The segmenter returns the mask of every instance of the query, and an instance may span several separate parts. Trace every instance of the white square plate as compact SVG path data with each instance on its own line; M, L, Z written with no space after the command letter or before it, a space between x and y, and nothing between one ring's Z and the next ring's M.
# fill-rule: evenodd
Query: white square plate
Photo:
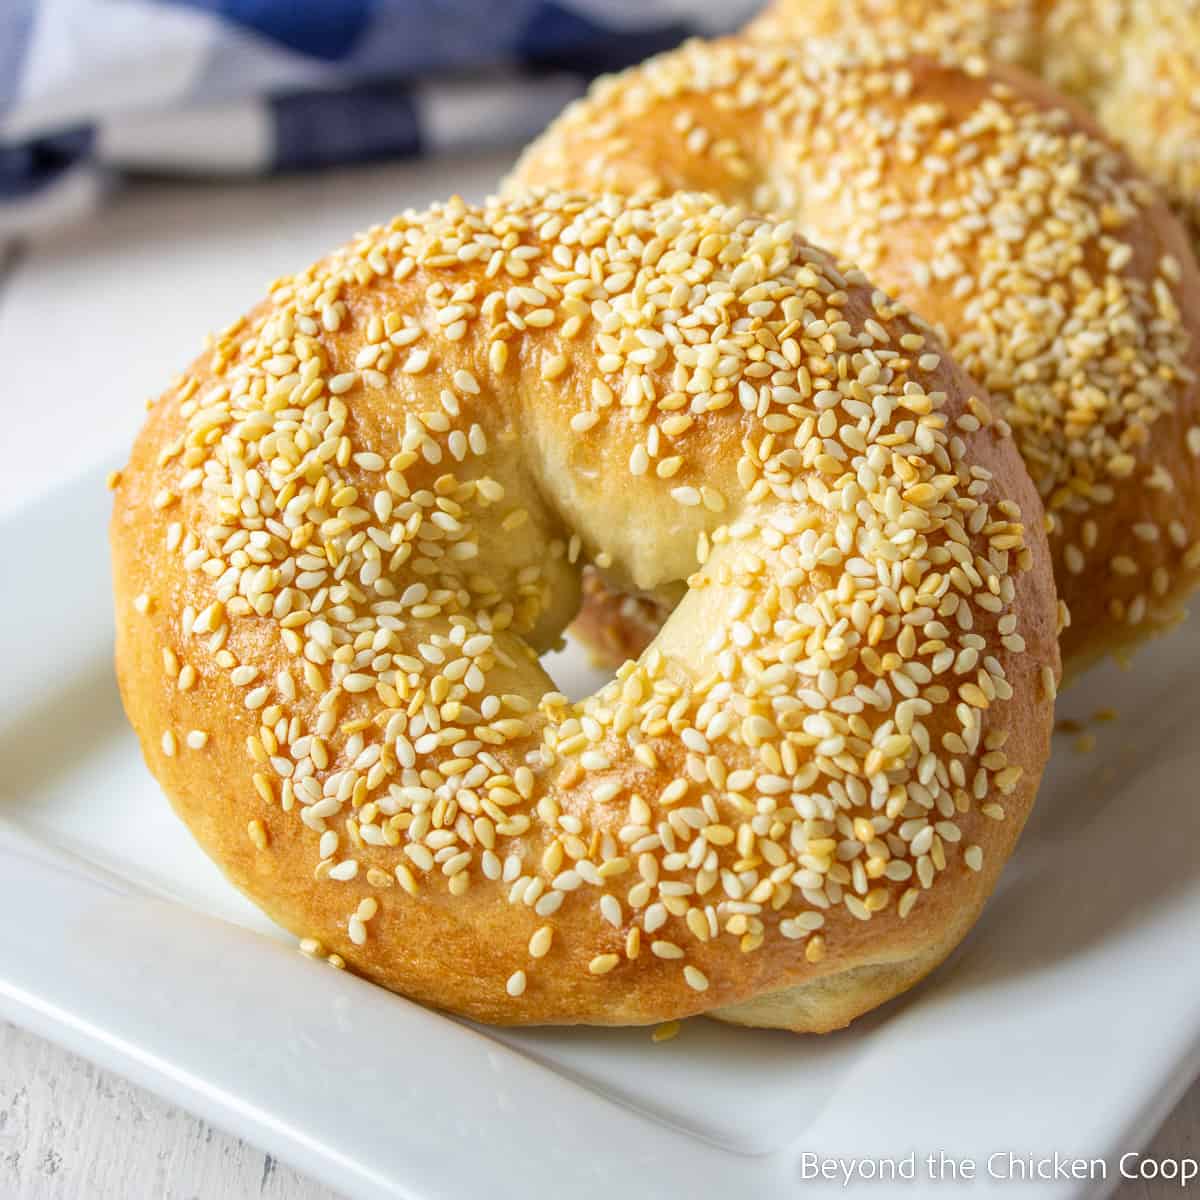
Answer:
M1200 1066L1200 960L1190 950L1200 918L1200 741L1192 732L1200 711L1200 621L1147 648L1129 673L1103 667L1063 700L1061 715L1087 716L1102 703L1119 705L1120 721L1099 728L1101 748L1085 756L1061 739L1034 818L982 922L957 954L928 983L844 1033L816 1039L744 1031L692 1020L674 1042L653 1046L645 1030L494 1032L434 1014L308 959L231 889L190 840L149 777L121 711L112 674L106 494L96 471L2 522L4 620L0 624L0 1013L149 1086L354 1196L456 1197L604 1196L795 1197L803 1154L892 1156L941 1152L978 1161L981 1195L1004 1184L985 1177L990 1154L1107 1156L1139 1145ZM551 670L576 693L588 685L587 670L569 650ZM1094 1182L1043 1182L1025 1194L1082 1196Z

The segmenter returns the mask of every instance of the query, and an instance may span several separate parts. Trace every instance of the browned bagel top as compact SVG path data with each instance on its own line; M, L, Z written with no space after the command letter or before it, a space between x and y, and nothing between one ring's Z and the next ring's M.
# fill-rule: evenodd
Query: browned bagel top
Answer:
M781 224L689 195L647 202L553 194L404 214L274 288L245 320L235 322L154 406L116 490L113 532L121 689L150 765L207 851L269 914L371 977L419 999L490 1021L650 1022L744 1000L823 976L926 953L977 910L1022 826L1046 756L1057 661L1050 571L1037 498L1012 445L925 325ZM580 562L603 557L642 587L684 580L687 594L653 647L600 693L576 705L557 693L538 662L577 606Z

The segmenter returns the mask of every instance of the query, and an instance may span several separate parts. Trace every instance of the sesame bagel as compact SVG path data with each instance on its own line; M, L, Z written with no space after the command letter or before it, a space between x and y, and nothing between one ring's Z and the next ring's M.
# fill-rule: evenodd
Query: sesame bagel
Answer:
M976 54L1026 68L1085 105L1163 191L1200 244L1200 0L776 0L746 29L747 35L770 42L826 36L853 41L882 39L935 53Z
M120 689L149 766L200 843L240 889L317 953L421 1002L496 1023L648 1023L722 1008L733 1020L805 1030L834 1029L905 988L943 959L972 922L1024 824L1047 755L1058 666L1052 577L1038 498L1014 448L970 381L918 319L779 224L692 195L643 202L553 194L406 213L302 273L281 280L155 403L115 489L112 535ZM536 656L555 643L578 605L580 563L602 556L633 586L685 593L650 649L596 695L574 704L556 691Z
M1066 675L1175 623L1200 571L1200 276L1183 231L1153 188L1083 113L1016 68L957 65L881 48L872 54L730 40L690 44L597 85L528 150L515 172L515 183L660 193L703 186L725 199L792 216L809 237L831 247L940 328L953 355L982 383L1011 426L1047 510L1058 590L1070 615L1062 645ZM583 629L630 621L615 638L636 646L654 628L654 607L609 598L605 614L588 614Z

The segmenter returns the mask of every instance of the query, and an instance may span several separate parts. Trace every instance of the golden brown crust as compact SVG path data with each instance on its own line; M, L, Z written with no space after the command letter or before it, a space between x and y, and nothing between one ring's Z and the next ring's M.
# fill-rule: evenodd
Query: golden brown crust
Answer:
M1200 245L1200 108L1195 99L1200 82L1200 2L1196 0L776 0L746 28L746 34L769 43L825 37L854 41L880 39L934 53L977 54L1025 68L1085 104L1167 196Z
M1175 623L1200 574L1200 386L1200 276L1182 230L1152 189L1081 110L1014 68L966 66L919 56L897 47L776 46L733 39L690 45L600 83L528 150L514 174L514 185L572 184L621 191L663 192L704 186L723 198L794 216L804 233L829 244L945 331L950 348L987 389L1010 423L1049 513L1058 589L1072 617L1062 639L1067 674ZM593 628L617 621L615 601L588 621Z
M827 1029L888 998L953 945L989 893L1028 813L1048 751L1057 656L1053 586L1037 498L1015 451L926 326L782 227L692 196L654 202L550 196L401 216L300 275L282 280L154 405L115 489L112 535L119 685L148 764L206 852L272 918L369 978L426 1003L495 1023L648 1023L738 1004L822 979L823 1000L794 1013L791 1028ZM574 707L554 693L534 654L553 643L577 606L580 563L602 558L625 586L687 593L650 651L596 696Z

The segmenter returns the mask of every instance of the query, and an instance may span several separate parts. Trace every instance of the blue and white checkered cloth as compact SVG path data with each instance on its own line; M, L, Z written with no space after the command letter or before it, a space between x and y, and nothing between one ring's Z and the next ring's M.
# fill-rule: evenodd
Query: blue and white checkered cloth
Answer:
M758 5L758 0L0 0L0 235L38 232L92 212L122 173L134 171L228 175L274 172L523 141L536 132L596 74L621 68L694 34L712 34L739 27Z

